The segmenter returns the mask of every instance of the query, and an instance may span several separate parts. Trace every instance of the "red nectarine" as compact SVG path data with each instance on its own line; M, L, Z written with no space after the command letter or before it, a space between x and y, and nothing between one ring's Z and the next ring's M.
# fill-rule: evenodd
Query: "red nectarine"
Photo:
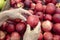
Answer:
M43 40L43 35L44 34L40 33L38 40Z
M34 15L32 15L28 17L27 22L33 29L34 27L35 26L38 24L39 20L38 16Z
M13 32L11 35L11 40L20 40L20 34L17 32Z
M40 18L38 19L43 20L44 15L43 12L37 12L36 15Z
M24 23L19 23L16 25L16 29L19 33L23 33L25 31L25 27L26 28Z
M60 23L56 23L55 25L54 23L53 30L54 32L58 34L60 34Z
M13 24L9 24L6 28L6 30L9 34L10 33L15 31L15 26Z
M45 32L43 36L44 36L44 40L53 40L53 36L51 32Z
M60 23L60 14L54 14L53 17L53 21L57 23Z
M44 18L46 20L50 20L51 21L52 20L52 16L50 14L46 14Z
M43 5L41 3L37 3L36 6L35 10L36 8L36 11L43 11Z
M53 25L51 24L53 23L48 20L42 22L42 27L43 31L51 31Z
M54 35L53 40L60 40L60 35Z
M53 3L49 3L48 5L47 3L46 12L48 14L54 14L54 13L56 9L55 5Z

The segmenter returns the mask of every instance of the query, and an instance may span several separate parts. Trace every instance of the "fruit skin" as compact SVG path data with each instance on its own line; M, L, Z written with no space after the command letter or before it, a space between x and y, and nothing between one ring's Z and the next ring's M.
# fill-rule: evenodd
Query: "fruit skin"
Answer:
M18 3L22 1L23 0L15 0L16 3Z
M6 35L3 31L0 31L0 40L4 40L4 39Z
M46 14L44 18L46 20L50 20L51 21L52 20L52 16L50 14Z
M60 14L54 14L53 17L53 21L57 23L60 23Z
M4 0L0 0L0 9L2 9L5 3L5 1Z
M16 30L20 33L24 33L25 29L26 29L25 24L20 22L20 24L19 22L16 26Z
M29 8L30 8L31 2L31 0L25 0L24 3L25 6Z
M9 34L10 33L15 31L15 26L13 24L9 24L6 28L6 30Z
M51 3L56 4L57 2L57 0L45 0L45 2L46 4Z
M57 23L53 25L53 30L56 34L60 34L60 23Z
M34 14L33 10L29 9L28 11L32 14Z
M37 2L41 0L33 0L34 3L39 3Z
M38 16L34 15L32 15L27 18L27 23L33 28L38 24L39 20Z
M54 35L53 40L60 40L60 35Z
M45 32L43 36L44 38L44 40L52 40L53 38L53 36L51 32Z
M57 0L52 0L51 3L56 4L57 2Z
M11 35L11 40L20 40L20 34L17 32L13 32Z
M45 0L45 4L46 2L47 4L52 2L50 1L52 0Z
M40 33L38 40L43 40L43 35L44 34Z
M56 10L56 14L60 14L60 8L57 8Z
M11 7L14 7L16 3L15 0L10 0L10 3Z
M42 27L43 31L47 31L45 32L51 31L52 27L52 22L51 22L48 20L42 22Z
M31 3L31 5L30 9L34 10L36 5L35 3Z
M45 14L46 11L46 7L48 6L44 5L43 6L43 11Z
M6 28L8 25L7 21L6 23L5 21L2 25L1 30L6 31Z
M35 10L41 12L39 11L43 11L43 5L41 3L37 3L35 9Z
M36 15L40 18L38 19L43 20L44 15L43 12L37 12Z
M14 4L15 4L15 0L10 0L11 5Z
M42 1L40 0L38 0L37 3L41 3L42 5Z
M10 40L10 35L8 33L5 38L6 40Z
M56 10L56 8L54 4L53 3L49 3L48 5L47 3L46 12L48 14L54 14L54 13Z

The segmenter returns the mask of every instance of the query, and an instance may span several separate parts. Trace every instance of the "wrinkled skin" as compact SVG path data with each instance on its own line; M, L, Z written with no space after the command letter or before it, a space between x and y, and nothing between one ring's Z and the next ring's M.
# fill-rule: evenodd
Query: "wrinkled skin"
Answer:
M41 32L41 22L38 22L38 23L35 29L33 30L32 31L29 24L27 24L27 28L25 34L23 38L23 40L38 40L40 32Z
M28 12L28 11L21 8L19 8L17 9L8 10L1 12L0 13L0 26L1 26L3 22L10 18L13 19L14 19L18 18L23 20L24 21L28 20L21 14L25 14L32 15L32 14Z

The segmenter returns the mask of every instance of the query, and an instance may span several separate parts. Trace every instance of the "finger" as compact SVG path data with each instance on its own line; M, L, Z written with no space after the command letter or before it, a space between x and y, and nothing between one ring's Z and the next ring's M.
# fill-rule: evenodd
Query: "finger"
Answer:
M6 15L10 18L14 19L18 18L24 21L28 21L27 20L23 15L20 14L22 13L7 13Z
M3 12L0 13L19 13L17 12L27 14L29 15L32 15L30 12L21 8L16 8L18 9L7 10Z
M32 15L30 12L21 8L20 9L20 13L26 13L24 14Z
M41 22L39 21L35 29L33 30L37 33L40 33L41 31Z
M9 18L3 18L5 19L0 19L0 28L1 26L1 25Z
M30 25L28 23L27 26L26 32L32 31L31 30Z
M20 19L24 20L22 21L27 21L27 19L22 15L20 15Z
M0 27L3 23L4 22L8 19L8 16L4 15L6 14L0 13Z
M0 13L2 14L6 13L4 14L11 13L18 13L19 12L19 8L10 10L2 11Z

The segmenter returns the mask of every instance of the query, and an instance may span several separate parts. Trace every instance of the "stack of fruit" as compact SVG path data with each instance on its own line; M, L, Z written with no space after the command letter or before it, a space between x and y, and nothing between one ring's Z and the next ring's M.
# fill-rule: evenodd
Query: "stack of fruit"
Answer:
M38 40L60 40L60 3L57 3L57 0L42 0L44 1L38 0L11 0L10 3L11 6L10 11L12 7L12 9L20 7L26 9L28 10L26 11L30 11L28 12L32 13L32 16L27 17L27 21L25 22L24 23L21 19L17 19L13 20L9 19L8 21L4 22L1 28L0 29L1 29L0 33L2 34L0 37L1 40L7 40L11 39L12 40L16 38L19 40L20 40L21 37L23 37L26 29L26 24L29 24L33 30L34 27L35 29L35 27L38 23L40 20L42 24L41 25L42 32L41 32L39 37Z

